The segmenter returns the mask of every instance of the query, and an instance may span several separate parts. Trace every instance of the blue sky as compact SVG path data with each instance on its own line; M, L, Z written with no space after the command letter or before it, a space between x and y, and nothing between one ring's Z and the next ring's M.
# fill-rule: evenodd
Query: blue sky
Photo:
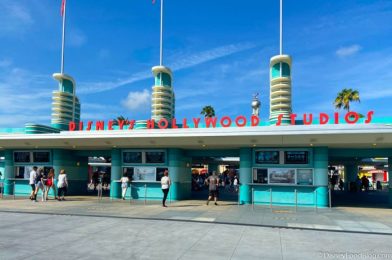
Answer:
M203 0L193 1L165 0L164 64L174 71L174 90L176 94L176 118L198 117L203 106L212 104L218 116L251 115L250 102L254 93L260 93L262 120L267 120L269 113L269 59L279 52L279 0L247 0L243 1L225 0ZM392 1L348 0L284 0L284 53L292 56L293 108L295 113L323 112L332 113L334 109L332 103L338 91L347 87L359 90L362 102L352 106L354 110L364 113L368 110L374 110L376 117L391 116L392 76ZM150 95L153 82L151 67L159 64L159 0L153 6L150 0L67 0L67 39L65 55L65 73L74 77L77 83L77 94L82 102L82 120L112 119L120 115L134 119L146 119L150 117ZM59 87L51 75L60 70L61 31L60 0L0 0L0 127L21 127L28 122L49 124L51 111L51 93Z

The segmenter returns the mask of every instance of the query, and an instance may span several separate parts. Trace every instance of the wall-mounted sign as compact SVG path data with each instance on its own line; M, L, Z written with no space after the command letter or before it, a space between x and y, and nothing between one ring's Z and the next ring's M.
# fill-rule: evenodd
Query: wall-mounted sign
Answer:
M241 115L234 118L228 116L207 118L193 118L189 121L185 117L181 122L174 118L170 120L163 118L157 121L153 119L146 120L146 125L147 129L161 129L194 128L202 128L200 127L210 128L223 127L221 128L234 127L247 127L245 126L255 127L260 126L260 118L253 115L248 118ZM116 122L118 126L114 128L115 120L106 121L87 121L86 125L83 121L76 123L72 121L69 124L69 131L89 131L94 130L98 131L111 130L131 130L135 128L136 120L117 120ZM316 123L321 125L328 124L340 124L342 116L336 111L332 116L325 113L319 113L318 115L319 121ZM350 111L343 116L344 122L348 124L357 124L360 118L360 114L352 111ZM296 125L299 118L297 114L291 114L289 119L284 119L284 115L279 115L275 125L281 127L283 120L290 120L289 124ZM315 116L311 113L301 115L303 124L306 125L316 124ZM365 117L364 123L367 124L371 123L374 112L370 110Z

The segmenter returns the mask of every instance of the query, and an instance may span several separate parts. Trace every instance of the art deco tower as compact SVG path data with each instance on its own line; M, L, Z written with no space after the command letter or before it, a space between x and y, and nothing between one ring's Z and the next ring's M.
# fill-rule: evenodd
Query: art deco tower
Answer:
M75 94L75 87L76 85L74 79L70 76L65 74L59 73L53 74L54 79L59 80L59 88L57 91L53 91L52 104L52 114L51 123L52 127L57 128L61 130L68 130L69 124L72 121L78 124L80 120L80 104L79 100Z
M282 26L282 15L283 5L282 0L280 0L280 54L272 57L270 60L270 115L269 119L272 124L277 121L279 115L283 115L282 124L288 124L290 121L290 116L292 112L291 76L291 72L292 60L290 56L282 54L283 45Z

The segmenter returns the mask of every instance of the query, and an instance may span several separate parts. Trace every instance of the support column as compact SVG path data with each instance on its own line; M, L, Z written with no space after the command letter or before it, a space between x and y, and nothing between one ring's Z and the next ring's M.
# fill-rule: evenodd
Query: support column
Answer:
M168 149L168 156L169 176L171 180L172 184L170 188L171 200L177 200L191 197L190 196L191 190L191 172L189 167L186 167L187 161L186 163L187 158L185 158L181 149Z
M351 164L346 164L345 167L345 173L347 176L347 191L353 191L349 188L353 188L349 184L353 182L355 187L359 188L361 187L357 187L358 166L358 165L353 163Z
M389 183L388 187L389 201L389 206L392 207L392 157L388 157L388 182L389 180L388 185Z
M111 156L111 180L110 197L113 198L121 198L121 183L117 181L122 177L122 171L121 150L119 149L112 149Z
M13 179L15 177L14 172L14 171L13 150L6 150L4 156L5 157L4 162L4 194L7 195L13 195L13 181L9 179Z
M314 161L314 181L315 189L317 193L317 207L328 207L328 195L328 157L328 147L315 147L313 151Z
M74 150L54 149L52 153L53 157L53 168L55 172L55 183L57 186L57 179L59 174L62 169L64 169L67 175L68 182L69 184L67 192L68 195L83 195L87 194L87 189L86 187L88 178L87 161L87 157L78 157L74 155Z
M249 185L252 181L252 149L248 148L241 148L240 151L240 165L239 172L240 190L239 199L241 204L250 204L251 202L251 186Z

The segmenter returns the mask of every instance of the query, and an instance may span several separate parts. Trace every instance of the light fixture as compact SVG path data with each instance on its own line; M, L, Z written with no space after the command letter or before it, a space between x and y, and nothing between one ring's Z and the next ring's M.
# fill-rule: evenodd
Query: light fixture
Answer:
M116 148L118 146L114 145L113 144L113 148Z
M256 144L253 144L253 147L256 147Z
M74 146L73 144L72 148L76 148L75 144Z
M373 146L376 146L378 144L374 143L373 142Z
M313 143L310 143L310 146L313 146Z
M206 147L206 145L204 144L201 146Z

